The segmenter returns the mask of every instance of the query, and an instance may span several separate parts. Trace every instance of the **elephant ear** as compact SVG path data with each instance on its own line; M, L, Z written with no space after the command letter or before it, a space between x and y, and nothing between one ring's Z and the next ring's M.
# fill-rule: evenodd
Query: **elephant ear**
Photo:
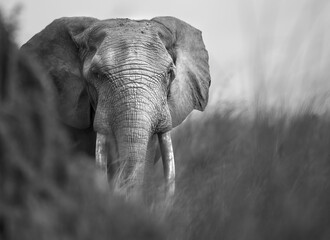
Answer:
M30 39L27 43L22 46L21 50L35 57L40 64L46 71L53 81L57 91L59 112L61 119L70 126L82 129L88 127L91 123L91 108L81 71L82 67L82 62L79 56L79 50L73 40L74 36L82 32L92 24L98 20L93 18L81 17L74 17L70 18L61 18L54 21L43 30Z
M181 123L192 110L195 109L203 111L207 105L209 88L211 81L209 70L208 57L208 53L203 42L201 31L180 20L173 17L158 17L151 20L156 23L159 36L172 58L176 68L175 78L171 84L169 92L168 102L172 118L172 126L174 127Z

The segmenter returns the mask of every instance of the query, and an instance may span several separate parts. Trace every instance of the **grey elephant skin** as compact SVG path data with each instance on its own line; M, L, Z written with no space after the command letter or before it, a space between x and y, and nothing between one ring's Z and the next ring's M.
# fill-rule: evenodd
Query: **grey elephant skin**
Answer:
M207 104L209 87L211 82L208 61L208 54L203 43L201 31L174 17L158 17L148 20L113 19L103 20L86 17L65 17L54 21L24 44L21 50L35 57L44 68L52 80L57 93L58 110L62 121L70 131L76 148L95 156L97 164L111 175L119 189L124 190L141 189L148 181L154 163L162 154L167 189L172 195L175 188L175 170L170 131L182 122L193 109L203 111Z

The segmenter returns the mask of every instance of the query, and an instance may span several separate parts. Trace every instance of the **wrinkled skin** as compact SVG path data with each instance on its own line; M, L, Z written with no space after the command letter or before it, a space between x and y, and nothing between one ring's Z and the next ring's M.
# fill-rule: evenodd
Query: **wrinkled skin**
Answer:
M173 184L170 191L174 192L174 160L169 132L174 127L181 123L193 109L202 110L206 107L210 82L208 59L200 31L182 21L172 17L160 17L149 20L135 21L127 19L100 20L92 18L80 17L76 18L62 18L54 21L22 46L22 51L26 51L35 56L48 72L53 81L58 93L59 111L63 122L70 128L78 148L82 148L87 152L91 153L96 141L96 159L100 167L107 168L111 175L115 176L118 188L137 189L146 183L152 165L162 154L167 184ZM159 151L158 138L161 145Z

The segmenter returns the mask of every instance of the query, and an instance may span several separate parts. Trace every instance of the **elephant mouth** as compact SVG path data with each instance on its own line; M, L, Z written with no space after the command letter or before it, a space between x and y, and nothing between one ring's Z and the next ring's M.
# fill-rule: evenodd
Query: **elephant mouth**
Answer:
M161 152L164 173L165 183L166 189L165 190L167 196L172 196L175 191L175 165L174 156L170 131L163 133L158 133L158 139ZM108 145L108 138L105 134L97 133L95 154L97 166L103 171L101 172L108 173L108 150L109 152Z

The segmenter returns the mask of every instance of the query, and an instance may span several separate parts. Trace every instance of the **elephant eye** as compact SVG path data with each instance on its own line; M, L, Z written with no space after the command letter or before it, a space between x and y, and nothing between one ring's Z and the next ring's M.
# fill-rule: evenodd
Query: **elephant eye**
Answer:
M105 74L104 74L97 69L96 68L92 68L91 71L92 77L96 79L100 79L100 80L104 78L105 76Z
M100 79L101 79L101 74L97 72L95 72L93 73L95 78Z
M175 78L175 68L173 65L169 67L167 74L169 78L169 85Z

